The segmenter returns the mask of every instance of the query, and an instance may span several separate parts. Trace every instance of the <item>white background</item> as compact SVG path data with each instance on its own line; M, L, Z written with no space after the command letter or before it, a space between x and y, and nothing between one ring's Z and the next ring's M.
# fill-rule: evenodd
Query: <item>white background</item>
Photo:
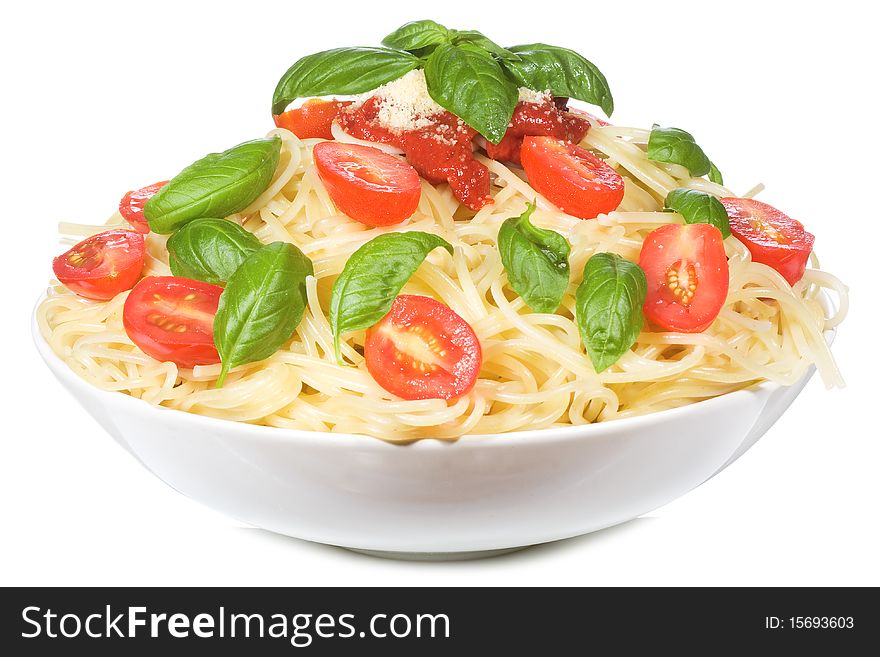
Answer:
M177 2L141 3L15 3L4 10L0 58L3 73L0 159L3 292L9 299L2 322L2 414L0 584L394 585L879 584L877 407L878 193L877 15L865 2L578 2L574 3L450 2L404 6L388 2ZM104 223L125 190L171 176L195 158L260 135L272 127L268 109L275 82L293 61L310 52L345 45L373 45L402 22L427 16L453 27L480 29L502 44L542 41L574 48L599 65L613 86L619 124L670 124L690 130L740 194L760 180L769 186L763 197L800 220L814 233L823 266L851 284L853 310L834 347L849 388L827 392L816 378L775 427L735 465L687 496L641 519L603 532L491 560L434 564L390 562L270 534L229 520L170 490L123 452L59 386L39 360L29 334L29 312L51 274L50 258L57 253L56 222Z

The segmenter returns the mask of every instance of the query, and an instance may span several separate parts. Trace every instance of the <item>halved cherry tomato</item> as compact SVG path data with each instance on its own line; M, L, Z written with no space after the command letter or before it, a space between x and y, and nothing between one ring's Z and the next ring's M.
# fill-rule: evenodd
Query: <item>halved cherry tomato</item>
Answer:
M346 215L369 226L383 226L399 223L413 214L419 203L421 189L419 176L414 168L402 160L373 147L335 142L321 142L314 147L313 152L318 173L334 203Z
M741 198L721 198L729 217L731 232L748 248L754 261L768 265L777 271L792 285L798 282L803 276L809 256L812 250L815 237L804 229L803 225L770 205L753 199Z
M145 253L144 239L141 234L133 231L120 229L103 232L92 236L80 242L63 254L53 259L53 270L57 279L76 294L87 298L99 300L110 300L120 292L130 289L137 281L141 274L144 265Z
M523 141L521 160L531 186L566 213L586 220L612 211L618 207L624 196L624 181L614 169L590 152L569 142L550 137L526 136Z
M272 116L277 127L288 129L301 139L314 138L332 139L331 126L342 108L351 104L351 101L330 101L319 99L310 99L297 109L290 110L278 115Z
M726 301L729 284L729 271L721 232L714 226L707 224L695 224L685 225L669 224L656 229L647 236L641 249L639 264L645 271L648 287L644 310L645 316L656 325L667 330L690 333L703 331L714 321Z
M436 398L449 400L460 397L472 389L476 382L482 362L482 355L479 341L470 325L447 306L429 297L410 295L402 295L397 297L390 311L382 320L367 331L364 349L367 369L380 386L401 398L411 400Z
M182 367L220 363L220 359L213 338L213 322L223 287L176 276L145 277L131 291L125 302L123 310L123 324L128 337L146 354L160 361L171 361Z
M130 191L126 193L120 202L119 207L119 213L139 232L145 234L151 232L143 211L146 202L170 181L161 181L134 191Z

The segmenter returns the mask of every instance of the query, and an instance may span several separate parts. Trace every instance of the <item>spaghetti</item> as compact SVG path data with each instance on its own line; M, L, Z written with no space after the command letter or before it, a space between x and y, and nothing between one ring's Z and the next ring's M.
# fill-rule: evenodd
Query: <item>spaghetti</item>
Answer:
M820 271L814 254L804 277L792 287L771 267L751 261L749 250L735 238L725 240L730 276L728 297L718 318L702 333L642 331L633 347L614 365L598 375L584 351L574 317L574 293L586 262L594 253L613 252L636 262L645 236L656 227L683 219L663 211L663 200L672 189L689 188L732 197L725 187L690 175L684 167L648 160L645 149L650 131L592 122L581 145L604 159L624 177L625 193L618 210L584 221L557 210L529 185L520 169L477 155L491 173L493 202L474 213L461 204L446 185L435 187L423 180L419 207L409 220L389 228L370 228L338 213L317 175L311 152L318 139L300 139L284 128L271 131L282 139L281 161L268 188L245 210L229 217L264 242L293 242L314 264L314 276L307 279L308 308L292 339L269 359L232 369L223 388L214 387L221 364L186 369L145 356L129 339L121 323L125 292L106 302L84 299L56 283L38 309L39 329L55 353L88 382L106 390L124 392L152 404L225 419L286 428L370 435L394 441L506 432L605 421L677 407L744 388L765 380L791 386L815 364L827 387L843 385L823 333L841 322L847 311L847 288L831 275ZM459 400L398 400L379 386L367 372L362 353L364 330L345 336L341 353L352 366L336 363L327 311L332 283L356 248L383 232L417 230L441 235L455 248L452 256L440 248L431 253L402 291L432 297L449 306L472 326L482 344L483 364L476 386ZM531 219L535 225L559 232L570 241L572 279L557 314L532 313L509 287L496 243L501 222L518 215L536 198L538 206ZM168 256L163 235L149 234L144 275L169 275ZM62 233L80 238L109 228L62 224ZM824 289L836 293L838 309L827 317L821 302ZM124 224L118 213L107 223L113 228Z

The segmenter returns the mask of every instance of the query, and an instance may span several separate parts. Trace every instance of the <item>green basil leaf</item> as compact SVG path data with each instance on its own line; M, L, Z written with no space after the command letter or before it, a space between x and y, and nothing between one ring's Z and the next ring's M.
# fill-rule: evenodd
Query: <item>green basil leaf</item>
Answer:
M451 255L453 248L447 241L437 235L416 231L383 234L365 243L352 254L332 288L329 310L329 321L333 334L337 360L341 362L340 335L345 332L367 328L373 325L388 313L397 295L429 253L437 247L444 247Z
M245 142L221 153L212 153L188 166L157 192L145 205L144 214L152 231L161 234L171 233L191 220L206 217L224 217L244 209L270 185L279 160L281 145L280 137Z
M535 208L535 204L531 202L521 216L507 219L501 226L498 236L498 245L503 265L507 273L509 284L533 311L540 313L553 313L559 306L569 283L569 261L570 245L561 234L534 226L529 219Z
M499 143L505 134L518 98L518 89L505 75L499 63L479 47L469 44L454 45L441 43L429 56L425 68L427 87L430 95L437 103L457 116L494 144Z
M167 241L170 268L174 275L215 284L224 285L244 261L262 246L258 239L251 233L232 221L216 218L200 218L192 221L176 231Z
M397 79L409 71L420 67L422 63L418 57L401 50L373 47L350 47L325 51L304 57L291 66L277 84L272 100L272 113L276 115L284 112L288 105L297 98L338 94L343 95L364 93Z
M391 48L413 52L431 46L439 45L448 39L449 29L431 20L420 20L406 23L382 39L382 44Z
M585 265L582 282L577 289L575 312L580 334L596 372L602 372L617 361L635 343L643 324L642 308L645 301L647 289L646 275L640 266L618 255L610 253L599 253L592 256Z
M703 223L713 225L721 231L723 238L727 238L731 234L728 215L721 201L712 195L698 190L680 188L671 191L667 196L665 202L665 207L675 211L682 215L688 224Z
M477 30L468 30L464 31L450 30L452 41L455 45L464 43L473 45L502 60L520 60L519 56L507 49L497 44Z
M240 365L268 358L290 339L301 320L307 305L306 277L313 274L313 264L295 245L282 242L274 242L255 251L231 276L220 298L219 305L214 321L214 339L223 365L217 385L221 387L229 370Z
M695 177L703 176L709 173L711 169L710 161L703 151L696 143L692 135L686 131L676 128L663 128L655 123L650 134L647 149L647 158L654 161L677 164L683 166Z
M708 175L709 180L714 183L721 185L725 184L724 183L723 176L719 169L718 169L714 163L710 162L710 169Z
M606 78L596 66L577 53L569 49L538 43L511 47L510 51L518 55L519 60L504 60L503 64L508 73L518 86L540 91L549 90L554 96L574 98L597 105L610 117L614 109L614 101Z

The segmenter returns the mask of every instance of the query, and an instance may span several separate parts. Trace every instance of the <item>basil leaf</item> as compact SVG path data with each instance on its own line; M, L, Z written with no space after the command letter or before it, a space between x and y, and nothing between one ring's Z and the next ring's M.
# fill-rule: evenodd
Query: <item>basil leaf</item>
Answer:
M382 39L382 44L391 48L409 51L415 51L442 43L448 39L449 29L431 20L420 20L406 23Z
M647 289L646 275L640 266L618 255L610 253L598 253L590 258L585 265L582 282L576 292L575 314L582 340L597 373L603 371L616 362L635 343L643 324L642 308L645 301Z
M569 49L538 43L511 47L510 51L518 55L519 60L504 60L503 65L510 76L518 86L540 91L549 90L554 96L575 98L599 106L610 118L614 109L613 98L606 78L596 66L577 53Z
M518 98L518 88L505 76L500 64L481 48L468 44L455 45L442 43L429 55L425 68L427 87L430 95L437 103L457 116L494 144L499 143L505 134Z
M191 220L204 217L224 217L244 209L262 193L271 182L279 160L281 145L280 137L245 142L221 153L212 153L188 166L157 192L145 205L144 214L152 231L161 234L171 233Z
M711 164L708 158L700 147L696 143L692 135L686 131L676 128L663 128L655 123L650 134L647 149L647 158L654 161L677 164L686 167L693 177L704 176L710 172Z
M569 283L569 261L570 246L563 236L553 231L536 227L528 220L535 209L535 204L531 202L521 216L507 219L501 226L498 236L498 245L503 265L507 273L509 284L533 311L540 313L553 313L559 306Z
M710 162L710 169L708 175L709 180L714 183L721 185L725 184L724 183L722 174L719 170L714 163Z
M467 43L478 47L490 54L502 60L519 60L519 56L507 49L502 47L494 42L477 30L469 30L463 31L451 30L452 42L455 44Z
M261 247L259 240L251 233L232 221L216 218L201 218L190 222L175 232L167 241L170 268L174 275L215 284L224 285L246 259Z
M341 362L340 337L341 333L371 327L388 313L397 295L429 253L437 247L444 247L451 255L454 249L447 241L437 235L416 231L383 234L365 243L352 254L332 288L329 310L329 320L333 335L337 360Z
M728 215L721 201L712 195L701 191L681 188L673 190L666 196L665 207L675 211L682 215L688 224L703 223L713 225L721 231L723 238L727 238L731 234Z
M261 248L248 257L229 279L226 287L221 295L213 326L215 343L222 361L222 370L216 386L221 387L229 370L240 365L268 358L289 340L302 318L307 302L305 279L314 272L311 261L294 245L282 242L275 242Z
M409 71L421 66L421 59L401 50L373 47L349 47L324 51L302 58L292 65L278 82L273 96L272 111L274 115L282 113L293 100L303 97L320 96L336 94L357 94L369 91L397 79Z

